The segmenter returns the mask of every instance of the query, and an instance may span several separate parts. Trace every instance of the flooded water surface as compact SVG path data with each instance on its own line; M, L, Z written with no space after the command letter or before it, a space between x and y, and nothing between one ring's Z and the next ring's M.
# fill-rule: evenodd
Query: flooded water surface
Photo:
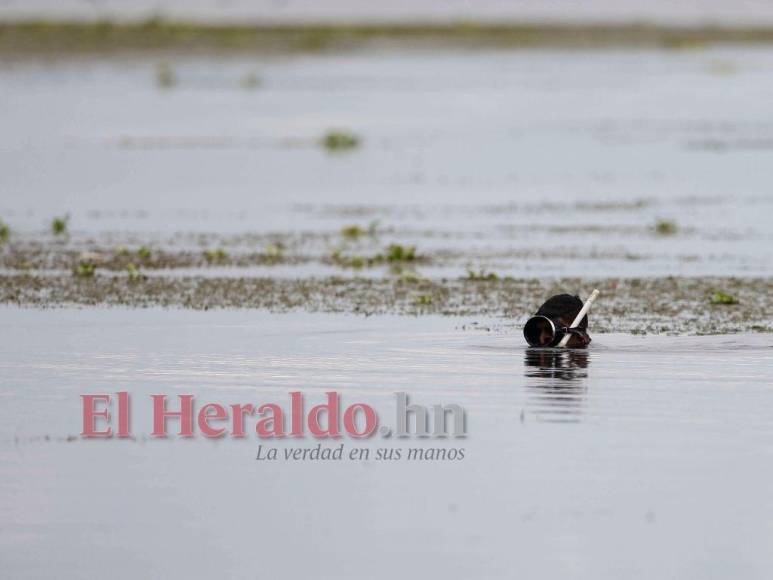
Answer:
M664 47L476 49L371 45L366 50L283 54L116 53L112 57L18 54L0 60L0 218L3 223L0 257L0 576L4 578L397 578L718 578L769 579L773 568L773 422L773 261L770 216L773 209L773 47L693 45ZM365 402L392 435L398 424L399 392L417 406L456 405L466 418L464 438L374 436L321 441L324 449L365 450L365 459L284 460L282 453L317 447L315 438L258 439L252 423L247 438L152 438L151 394L195 395L197 404L276 404L289 410L291 391L302 391L308 409L336 390L343 406ZM587 294L595 287L602 291L591 315L592 346L587 350L526 350L519 326L551 293ZM80 394L130 392L132 438L83 440ZM198 10L297 15L311 2L201 2ZM715 14L769 14L762 2L712 3L667 12L692 23ZM477 16L494 18L519 6L527 16L547 9L544 2L484 2ZM51 2L3 2L0 15L51 8ZM125 17L152 6L173 9L179 2L120 4ZM382 9L387 17L412 8L399 1ZM60 8L84 14L80 2L66 2ZM472 5L452 2L460 16ZM642 12L657 16L665 2ZM347 12L353 2L329 3Z
M376 227L380 247L389 243L411 244L433 260L425 276L465 275L470 267L514 276L669 275L770 276L770 228L773 128L769 104L773 89L773 49L727 47L696 50L562 50L394 51L251 58L162 57L10 63L0 66L1 123L0 162L7 170L0 173L0 216L28 242L37 242L53 216L69 213L72 241L105 251L120 245L199 247L201 243L225 244L232 255L264 248L273 232L295 259L296 276L318 275L341 240L335 239L343 226ZM362 142L353 151L329 152L319 142L329 130L352 131ZM342 249L344 255L371 255L377 251L366 236ZM226 238L200 241L192 233L217 234ZM262 239L236 237L244 233L263 234Z
M654 577L767 578L772 565L773 509L769 491L773 441L769 410L773 404L773 343L767 334L700 337L597 335L588 351L525 350L521 336L497 329L496 321L432 317L357 317L342 315L273 315L260 312L96 309L25 310L4 308L0 317L0 542L4 570L13 578L88 577L109 571L113 578L202 576L206 572L233 579L248 576L335 578L421 576L650 578ZM258 461L258 447L292 448L317 445L313 438L272 440L151 439L149 394L195 394L198 403L274 402L288 408L290 390L302 390L309 406L323 401L324 391L338 390L344 405L367 401L385 424L394 425L395 392L408 392L412 404L458 404L466 410L467 438L341 440L349 447L464 449L464 460L398 461ZM130 391L134 440L86 441L77 437L81 429L80 393Z

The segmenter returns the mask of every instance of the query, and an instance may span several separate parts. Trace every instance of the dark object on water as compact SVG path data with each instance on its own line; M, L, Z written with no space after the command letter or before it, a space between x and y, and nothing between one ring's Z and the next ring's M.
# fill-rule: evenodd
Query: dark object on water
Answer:
M586 346L592 341L587 333L588 319L586 314L575 328L571 328L573 321L583 308L583 302L579 297L566 294L561 294L552 297L545 302L533 317L528 320L523 330L526 341L533 347L556 347L567 334L571 335L566 346L572 348L581 348Z

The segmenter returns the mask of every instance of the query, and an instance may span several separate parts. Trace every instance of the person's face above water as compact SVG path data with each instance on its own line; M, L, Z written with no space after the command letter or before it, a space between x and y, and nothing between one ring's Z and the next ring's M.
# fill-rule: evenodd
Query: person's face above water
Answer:
M583 331L581 335L571 334L569 340L565 346L569 348L582 348L586 347L590 344L591 340L585 329L580 329ZM573 319L568 319L563 316L559 319L563 327L569 327L573 321ZM542 339L542 333L540 336L540 342Z
M562 330L570 327L581 311L583 304L578 295L560 294L551 297L543 304L532 318L524 325L524 334L528 342L533 346L547 347L558 344L563 334ZM576 328L569 332L567 342L564 346L571 348L583 348L589 345L591 340L587 332L588 318L586 314ZM553 331L559 332L558 337Z
M548 346L553 338L552 328L546 320L540 320L538 323L538 332L539 330L538 342L539 346L544 347Z

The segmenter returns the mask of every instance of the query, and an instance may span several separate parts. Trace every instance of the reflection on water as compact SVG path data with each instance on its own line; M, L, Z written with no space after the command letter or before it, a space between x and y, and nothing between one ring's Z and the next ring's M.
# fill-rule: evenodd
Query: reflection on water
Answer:
M526 387L535 408L532 409L541 421L578 421L587 389L586 382L590 358L588 350L581 350L558 348L530 348L525 351L524 361L525 367Z

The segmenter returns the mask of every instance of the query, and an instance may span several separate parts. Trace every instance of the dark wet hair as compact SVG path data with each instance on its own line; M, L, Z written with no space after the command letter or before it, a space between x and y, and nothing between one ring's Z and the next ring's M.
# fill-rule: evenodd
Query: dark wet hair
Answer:
M574 296L567 294L560 294L551 297L540 307L536 314L553 319L561 318L565 319L567 325L571 324L576 316L583 307L583 302L578 296ZM579 328L587 328L588 324L587 314L579 324Z

